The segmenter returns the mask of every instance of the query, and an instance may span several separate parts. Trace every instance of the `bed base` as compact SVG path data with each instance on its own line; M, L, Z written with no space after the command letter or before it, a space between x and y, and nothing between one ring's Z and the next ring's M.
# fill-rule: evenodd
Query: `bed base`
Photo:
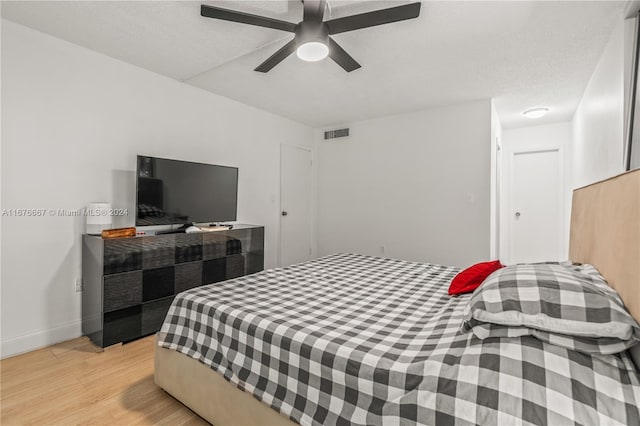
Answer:
M291 426L296 424L289 419L255 398L250 394L241 390L224 379L222 375L197 360L176 351L160 347L156 343L155 350L155 370L154 375L156 384L207 421L217 426L233 425L254 426Z

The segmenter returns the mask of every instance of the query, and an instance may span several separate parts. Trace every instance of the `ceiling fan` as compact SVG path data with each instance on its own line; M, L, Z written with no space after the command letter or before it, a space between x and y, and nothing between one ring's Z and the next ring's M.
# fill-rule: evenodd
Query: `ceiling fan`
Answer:
M330 37L332 35L374 26L415 18L419 16L421 3L418 2L380 10L324 21L324 12L326 5L326 0L303 0L304 5L303 20L297 24L271 18L216 7L208 5L201 5L201 16L280 30L295 33L294 38L257 67L255 71L266 73L295 51L300 59L308 61L318 61L328 56L349 73L361 67L351 56Z

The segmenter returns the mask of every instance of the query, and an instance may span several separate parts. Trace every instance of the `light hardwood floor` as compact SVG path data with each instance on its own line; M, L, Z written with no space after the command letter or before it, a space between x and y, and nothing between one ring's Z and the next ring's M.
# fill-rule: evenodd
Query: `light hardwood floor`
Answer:
M102 353L84 337L73 340L0 361L0 424L4 426L28 424L37 425L147 425L151 424L168 425L208 425L206 422L156 386L153 381L153 357L155 336L150 336L133 342L109 348Z

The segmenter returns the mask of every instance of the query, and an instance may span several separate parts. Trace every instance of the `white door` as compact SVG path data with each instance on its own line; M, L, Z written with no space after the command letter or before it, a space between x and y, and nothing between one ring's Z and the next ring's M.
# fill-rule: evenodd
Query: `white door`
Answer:
M511 154L508 210L509 236L509 255L508 264L562 260L563 222L563 208L562 191L563 183L561 161L558 149L526 152L515 152Z
M280 266L286 266L311 259L311 240L312 218L311 212L312 190L312 155L311 150L293 146L281 145L281 201L280 232Z

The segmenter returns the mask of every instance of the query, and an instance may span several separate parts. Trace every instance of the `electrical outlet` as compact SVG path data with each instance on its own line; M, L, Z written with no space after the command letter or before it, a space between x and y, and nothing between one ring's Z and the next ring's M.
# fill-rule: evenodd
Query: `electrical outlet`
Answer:
M82 292L83 290L83 282L82 278L76 278L75 280L75 284L74 289L75 287L75 292Z
M380 246L380 254L385 254L385 246Z

